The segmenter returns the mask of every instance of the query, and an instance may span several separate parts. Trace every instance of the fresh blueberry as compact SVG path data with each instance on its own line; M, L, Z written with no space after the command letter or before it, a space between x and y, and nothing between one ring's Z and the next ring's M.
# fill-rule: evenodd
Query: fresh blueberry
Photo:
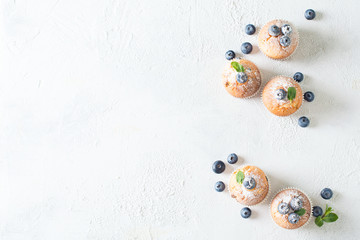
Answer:
M283 89L279 89L275 91L275 97L277 100L281 100L285 98L286 96L287 95L285 90Z
M304 75L300 72L296 72L293 77L294 80L298 82L302 82L304 78Z
M224 162L223 162L219 160L217 161L215 161L212 166L213 171L218 174L222 173L225 169L225 165Z
M278 206L278 212L283 215L287 214L288 212L289 214L290 209L289 205L286 203L285 202L281 202Z
M268 32L271 36L276 36L280 35L280 28L278 26L274 25L273 25L269 27Z
M244 54L248 54L251 53L252 49L253 49L252 45L248 42L246 42L241 45L241 50Z
M315 18L316 14L314 10L312 9L308 9L307 11L306 9L304 16L305 14L305 18L308 20L311 20Z
M290 35L292 32L292 27L288 24L284 24L281 28L281 32L285 35Z
M250 177L245 177L244 182L243 180L243 185L246 189L250 190L254 188L255 188L256 184L256 182L254 178Z
M231 50L228 50L225 54L225 56L227 60L231 60L235 58L235 52Z
M310 121L307 117L303 116L299 118L298 122L299 126L304 128L308 126L310 122Z
M225 184L221 181L219 181L215 183L215 189L217 192L221 192L224 191L225 187Z
M290 207L295 211L299 210L301 209L303 205L303 201L298 197L295 197L291 199L290 203Z
M241 216L244 218L249 218L251 215L251 210L247 207L245 207L241 209Z
M245 83L248 79L248 77L246 73L242 72L238 72L236 76L236 80L240 83Z
M256 29L254 25L253 24L250 24L246 25L245 29L245 33L249 35L251 35L255 33Z
M288 220L291 224L295 224L299 222L300 218L300 217L299 215L295 213L291 213L290 215L289 213Z
M234 164L238 161L238 157L235 153L231 153L228 157L227 160L229 164Z
M322 198L327 200L331 198L332 198L333 194L332 190L329 188L324 188L321 192L321 196Z
M308 102L312 102L314 99L314 93L310 91L308 91L304 93L304 99Z
M290 37L289 37L285 35L283 36L281 36L280 39L280 45L284 47L288 47L291 43L291 41Z
M314 206L312 210L313 216L316 217L320 216L324 213L323 212L322 208L318 206Z

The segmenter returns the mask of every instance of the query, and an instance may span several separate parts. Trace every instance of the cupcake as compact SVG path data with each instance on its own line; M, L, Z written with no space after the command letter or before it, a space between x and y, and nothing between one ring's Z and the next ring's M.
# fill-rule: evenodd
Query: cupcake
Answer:
M260 168L253 166L244 166L239 168L233 172L230 178L229 186L229 190L232 198L234 198L240 203L244 205L250 206L255 205L263 201L266 197L269 191L269 183L267 178L264 172Z
M312 212L312 208L311 203L308 197L302 192L296 189L290 188L281 191L275 196L271 203L270 209L272 218L277 225L286 229L296 229L302 226L307 223L311 216Z
M287 116L292 114L298 110L301 106L303 101L303 94L300 85L296 81L289 77L281 76L276 76L269 81L265 86L262 95L262 100L266 108L272 113L278 116Z
M282 20L274 20L269 22L264 26L261 29L259 33L258 40L260 50L267 56L273 59L283 59L288 57L294 52L298 45L299 41L299 35L293 25L286 21Z
M261 83L261 76L260 72L254 63L248 60L244 59L234 59L231 61L229 61L224 70L222 77L225 88L232 96L239 98L248 98L256 94L260 87Z

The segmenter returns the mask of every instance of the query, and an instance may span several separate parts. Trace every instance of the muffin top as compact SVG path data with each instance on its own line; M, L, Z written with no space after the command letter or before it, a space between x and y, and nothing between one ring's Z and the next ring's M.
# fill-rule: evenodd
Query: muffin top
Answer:
M311 203L308 197L302 192L296 189L285 189L277 194L272 201L270 207L271 215L275 223L281 227L288 229L295 229L300 227L304 225L308 221L311 216L312 212L312 208Z
M233 59L227 63L222 76L224 88L233 96L239 98L247 98L252 96L257 93L260 87L261 83L261 76L260 72L254 63L248 60L244 59ZM243 72L238 72L236 68L233 67L234 63L233 62L237 63L243 67Z
M300 85L296 81L289 77L281 76L276 76L269 81L264 88L262 95L262 99L265 106L269 111L278 116L287 116L297 111L301 107L303 100L303 94Z
M269 185L268 180L264 172L260 168L253 166L244 166L239 168L233 172L230 178L229 186L229 190L232 198L235 198L240 204L251 206L260 203L267 196L269 189Z
M287 21L283 20L272 20L262 27L259 33L258 40L260 50L267 56L274 59L282 59L287 57L291 55L295 50L298 44L299 40L299 35L294 26Z

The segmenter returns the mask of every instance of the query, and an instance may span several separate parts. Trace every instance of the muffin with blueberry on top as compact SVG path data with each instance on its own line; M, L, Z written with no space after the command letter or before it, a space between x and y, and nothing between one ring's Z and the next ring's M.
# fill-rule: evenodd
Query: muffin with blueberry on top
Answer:
M287 21L283 20L272 20L262 27L259 33L258 40L260 50L267 56L273 59L283 59L289 57L296 49L298 45L299 41L299 35L294 26Z
M255 205L261 202L265 199L269 192L270 186L268 179L265 174L260 168L253 166L244 166L239 168L233 172L230 178L229 186L229 190L231 197L236 199L240 203L244 205L249 206Z
M306 224L309 220L311 216L312 212L312 205L310 199L301 191L297 189L292 188L288 188L279 192L274 198L271 203L270 209L272 218L275 223L281 227L287 229L296 229Z
M276 76L269 81L265 86L262 95L262 99L263 103L268 110L272 113L278 116L287 116L292 114L298 110L301 106L303 101L303 95L302 90L300 86L296 81L289 77L283 76Z
M228 93L235 97L240 98L247 98L251 97L257 93L261 85L261 75L259 70L255 64L248 60L244 59L233 59L228 62L223 72L222 77L223 84Z

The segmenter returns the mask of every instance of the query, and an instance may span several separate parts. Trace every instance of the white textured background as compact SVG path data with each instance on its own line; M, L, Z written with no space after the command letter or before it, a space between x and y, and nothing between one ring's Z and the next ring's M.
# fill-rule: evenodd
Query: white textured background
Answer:
M90 240L212 239L358 239L360 234L359 224L360 178L360 95L359 1L293 1L177 0L2 0L1 4L0 53L0 240ZM310 194L314 204L324 206L328 202L339 216L339 220L319 228L312 222L301 230L286 231L272 223L267 205L253 207L252 219L245 220L240 217L240 206L226 192L216 193L212 187L217 180L227 181L234 166L228 167L224 174L216 175L211 170L212 161L226 158L230 152L237 152L243 163L260 166L271 178L273 192L287 186L295 186ZM246 58L255 62L261 70L264 81L277 74L292 76L298 70L305 74L303 89L313 91L317 97L313 103L305 103L301 110L289 118L277 118L268 113L258 96L247 101L232 98L221 85L221 72L224 65L224 52L230 48L238 52L243 41L254 43L254 52ZM298 50L288 61L272 61L258 51L256 36L246 36L243 29L247 23L254 23L258 28L273 18L287 19L297 26L302 38ZM323 187L331 187L336 195L329 201L322 200L318 194ZM311 118L311 127L303 129L297 126L297 119L303 114ZM303 14L308 7L315 9L318 15L315 21L307 21Z

